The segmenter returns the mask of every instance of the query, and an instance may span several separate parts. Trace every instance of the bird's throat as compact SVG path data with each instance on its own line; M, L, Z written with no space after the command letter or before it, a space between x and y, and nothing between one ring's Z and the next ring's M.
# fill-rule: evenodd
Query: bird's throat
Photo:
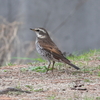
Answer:
M45 38L47 37L45 35L41 35L38 33L37 32L37 37L42 39Z

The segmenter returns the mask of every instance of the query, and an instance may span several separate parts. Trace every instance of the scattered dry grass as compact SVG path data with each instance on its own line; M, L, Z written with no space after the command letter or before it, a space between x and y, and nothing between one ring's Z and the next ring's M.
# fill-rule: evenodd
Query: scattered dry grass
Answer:
M32 65L21 65L9 66L5 66L0 68L0 90L2 90L8 87L13 87L20 88L23 90L27 90L32 92L28 94L29 93L13 92L8 92L7 94L3 94L0 96L0 100L100 100L100 66L99 53L98 56L95 54L90 57L92 59L88 60L73 60L73 62L77 65L81 67L81 70L79 71L74 70L76 69L71 68L67 68L67 65L61 64L60 63L56 64L54 71L54 73L53 73L50 71L46 74L42 72L38 72L30 70L27 70L31 67L42 66L44 66L44 62L41 63L37 62ZM22 70L23 67L26 70Z

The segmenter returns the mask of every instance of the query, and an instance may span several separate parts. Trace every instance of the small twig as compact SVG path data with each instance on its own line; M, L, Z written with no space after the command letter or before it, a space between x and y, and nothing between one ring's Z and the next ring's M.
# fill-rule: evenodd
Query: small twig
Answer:
M88 91L86 88L77 88L73 87L75 88L71 88L71 90L77 90Z
M85 84L81 83L81 80L77 80L73 82L75 82L75 85L70 89L73 90L79 90L84 91L88 91L87 88L83 87L84 85Z
M0 94L6 94L11 91L16 91L20 92L31 93L30 91L24 91L24 90L11 87L7 88L3 90L0 90Z

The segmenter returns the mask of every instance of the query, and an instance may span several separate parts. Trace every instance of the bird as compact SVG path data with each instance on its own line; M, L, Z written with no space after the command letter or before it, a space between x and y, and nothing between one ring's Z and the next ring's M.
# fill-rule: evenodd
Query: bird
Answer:
M72 64L70 60L68 60L57 46L50 37L49 32L45 29L40 27L38 28L33 28L35 29L31 28L29 29L33 31L36 33L36 39L35 43L37 52L45 59L49 62L48 63L46 74L47 73L50 67L52 61L52 73L53 71L55 62L61 62L69 65L73 67L78 70L80 69L80 68L73 64Z

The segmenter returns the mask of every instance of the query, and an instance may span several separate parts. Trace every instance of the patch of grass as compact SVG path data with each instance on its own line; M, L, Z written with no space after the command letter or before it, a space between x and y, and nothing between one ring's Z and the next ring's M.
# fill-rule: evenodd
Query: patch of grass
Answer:
M89 68L85 68L81 70L85 73L88 73L92 70Z
M26 85L24 86L30 89L30 91L39 92L43 92L43 88L35 89L34 89L32 85Z
M30 91L34 91L34 89L32 85L25 85L26 87L30 89Z
M18 91L14 92L10 91L9 90L8 95L17 95L15 96L20 95L22 94L22 93Z
M77 63L81 66L86 66L87 64L83 62L79 62Z
M100 78L100 72L99 70L98 75Z
M89 72L91 76L92 75L95 74L93 72Z
M100 97L96 97L96 100L100 100Z
M56 64L55 62L55 66L64 66L64 63L57 62Z
M35 67L31 66L27 68L21 68L20 71L23 72L29 71L42 72L43 73L47 71L47 67L45 66L37 66ZM51 70L52 70L52 68L48 69Z
M93 67L91 67L91 64L88 68L88 66L85 68L81 69L81 72L85 73L83 74L87 73L91 75L96 75L100 76L100 66L95 67L97 66Z
M86 66L86 68L81 69L82 72L91 74L92 75L93 75L93 71L99 69L100 69L100 65L97 67L92 67L88 66L88 61L95 60L96 60L96 56L97 58L99 54L100 56L100 50L91 50L88 52L86 52L78 56L74 53L74 55L66 57L70 60L73 60L73 64L77 62L79 67L84 66ZM45 66L36 66L36 67L22 68L21 69L22 72L31 71L42 72L46 72L47 71L47 67ZM47 60L42 59L39 55L40 58L32 59L34 58L30 58L16 57L12 57L15 59L23 59L37 61L41 62L45 62ZM55 63L55 66L57 66L57 68L62 68L60 67L64 66L64 64L59 62L60 63ZM78 73L74 72L73 75L77 74ZM8 65L12 65L10 62ZM52 70L52 68L48 69L51 70ZM99 76L100 76L99 72L98 75ZM32 66L32 63L31 64Z
M81 71L74 71L70 73L73 75L77 75L81 73Z
M31 85L24 85L27 87L31 89L34 87Z
M100 65L95 68L98 69L99 69L100 71Z
M52 96L48 96L47 99L50 100L56 100L56 96L54 95L50 95Z
M79 95L76 94L78 93L74 93L74 96L75 100L79 100L80 96L79 98Z
M34 89L32 85L25 85L26 87L30 89L30 91L39 92L43 92L43 88L35 89Z
M9 70L4 69L6 70L3 70L3 72L7 72Z
M73 100L73 98L69 98L66 100Z
M39 88L41 89L35 89L34 92L43 92L43 88Z
M96 70L97 69L99 68L97 67L88 67L80 70L85 73L90 73Z
M88 79L84 79L84 82L92 82Z
M42 72L46 72L47 70L46 66L40 66L36 67L29 67L28 70L31 71Z
M20 57L12 57L12 59L16 59L29 60L42 62L45 62L45 60L40 57L35 59L34 58L30 58Z
M100 60L100 57L95 58L99 60Z
M86 97L88 96L84 97L84 99L82 100L96 100L92 97Z
M28 71L28 68L20 68L21 73L22 72L24 72Z
M45 62L45 60L41 58L37 58L33 60L35 60L41 62Z
M5 64L7 65L5 66L14 66L16 65L10 62Z
M81 60L87 61L92 60L92 57L96 55L100 54L100 50L91 50L88 52L86 52L78 56L75 54L72 56L68 56L67 58L74 61Z
M19 91L9 91L8 94L11 95L21 95L23 93ZM18 83L18 85L14 88L21 89L20 83Z
M81 72L85 73L89 73L91 75L96 74L94 72L99 69L100 69L100 65L96 67L95 65L95 67L91 67L91 65L89 65L89 61L94 60L95 61L97 56L99 56L100 54L100 50L89 50L91 51L82 54L78 56L74 54L74 55L66 57L70 60L73 60L72 63L73 61L73 64L77 65L77 63L80 68L82 67L80 66L85 67L81 69ZM45 66L37 66L35 67L23 68L21 68L22 73L23 72L30 71L43 72L43 73L47 71L47 67ZM47 60L43 60L42 58L32 59L34 58L21 58L24 59L29 59L35 61L43 62ZM58 62L59 63L55 63L55 66L60 70L62 66L66 66L62 63ZM33 65L35 64L34 63L35 63L36 66L37 65L37 62L35 62L34 61L33 64L32 63L30 64ZM76 72L71 73L74 75L75 75L78 73ZM52 68L51 68L48 70L52 70ZM98 75L99 76L100 76L99 72Z
M19 82L18 85L16 87L17 89L21 89L21 86Z

